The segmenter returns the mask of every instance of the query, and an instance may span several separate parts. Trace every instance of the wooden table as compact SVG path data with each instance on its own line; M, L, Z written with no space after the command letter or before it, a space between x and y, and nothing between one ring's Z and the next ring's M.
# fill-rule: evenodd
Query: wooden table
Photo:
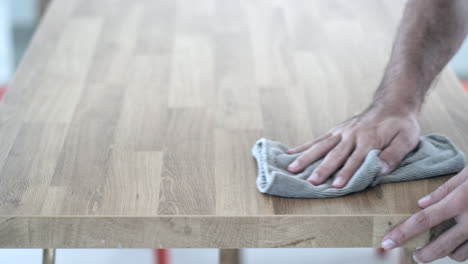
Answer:
M318 0L241 0L133 0L56 0L51 5L41 24L0 108L0 247L169 247L253 248L257 247L377 247L385 231L418 210L416 201L447 179L443 178L385 185L336 199L289 199L262 195L255 189L256 166L249 150L258 137L266 137L296 145L322 133L365 107L378 83L389 54L395 29L403 7L403 1L385 0L330 1ZM468 98L450 70L445 70L428 99L420 118L424 133L434 131L447 134L464 150L468 151Z

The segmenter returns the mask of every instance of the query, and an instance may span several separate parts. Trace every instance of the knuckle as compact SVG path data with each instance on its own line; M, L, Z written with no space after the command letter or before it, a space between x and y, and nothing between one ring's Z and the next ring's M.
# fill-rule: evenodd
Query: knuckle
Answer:
M361 165L359 164L364 160L365 154L364 154L358 153L360 154L351 155L348 160L348 162L352 164L353 166L357 165Z
M413 138L409 135L408 134L404 134L400 136L400 141L403 146L408 146L413 144L414 142Z
M341 124L331 129L326 133L328 133L332 136L336 136L337 134L341 133L343 125L344 124Z
M376 131L372 131L371 133L368 133L364 136L367 136L369 142L371 142L379 146L384 145L384 140L380 137Z
M376 138L375 141L375 146L379 147L377 148L382 148L386 146L388 143L388 141L384 138Z
M341 140L341 142L332 149L329 153L334 155L338 155L344 152L343 150L347 149L347 142L345 140Z
M326 156L328 157L331 156L336 156L339 152L337 147L333 148L331 151L330 150Z
M348 129L348 131L349 133L355 135L359 134L359 129L354 125L352 126Z
M360 132L356 127L353 127L348 129L343 132L343 137L347 138L348 139L356 140L359 136Z
M391 151L384 151L380 156L381 160L382 159L390 165L388 166L392 166L398 162L398 156L395 152Z
M332 166L326 164L318 167L317 168L315 171L319 176L319 178L322 178L327 177L332 174L335 170L336 169Z
M329 154L330 155L329 159L334 160L342 157L346 155L346 153L340 149L336 148L332 150Z
M464 181L460 186L461 187L460 189L464 191L460 192L463 194L460 195L461 199L462 199L466 201L468 200L468 180Z
M393 233L392 237L394 241L398 244L399 244L403 243L406 239L406 236L404 232L400 229L395 229L393 232Z
M429 261L440 258L445 257L450 254L450 250L448 247L438 244L440 245L435 245L429 248L428 249L426 256L427 261ZM421 260L423 260L422 258Z
M468 179L468 166L467 166L458 174L465 179Z
M453 199L452 206L454 207L452 207L455 212L464 212L468 207L468 203L465 201L467 201L466 197L455 197L459 199Z
M437 188L437 193L441 195L441 196L445 196L449 194L450 190L450 189L447 182L443 184ZM432 194L431 195L432 197Z
M358 155L353 155L349 156L348 160L348 164L356 163L359 159L357 156Z
M430 219L425 211L421 211L414 216L414 220L415 224L423 228L427 228L431 227L430 223Z
M460 252L456 252L454 253L449 255L449 257L453 260L458 262L462 262L468 259L468 254L464 253L466 254L458 253Z
M374 143L378 141L377 137L375 133L371 131L360 131L357 133L360 142L369 142Z
M466 202L468 199L468 189L465 189L459 188L463 186L459 186L456 191L451 193L453 195L447 195L446 199L449 199L450 206L446 208L449 212L453 212L460 213L466 211L468 208L468 203Z

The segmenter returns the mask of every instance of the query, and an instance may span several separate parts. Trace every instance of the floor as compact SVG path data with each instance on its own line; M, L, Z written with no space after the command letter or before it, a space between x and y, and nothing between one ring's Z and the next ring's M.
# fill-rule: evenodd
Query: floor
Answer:
M384 256L377 255L374 249L362 248L356 249L339 249L339 254L337 254L337 249L246 249L242 251L242 264L259 264L263 263L274 264L310 264L312 259L314 263L329 264L340 264L352 258L354 263L369 264L394 264L398 263L398 251L393 251ZM79 264L83 263L94 264L128 264L132 263L147 264L159 264L154 255L154 250L148 249L59 249L57 252L56 264ZM209 264L218 264L219 251L216 249L172 249L170 253L169 262L163 264L196 264L200 263ZM41 264L42 251L39 249L2 249L0 252L0 263L5 264ZM442 259L431 263L434 264L443 264L458 263L447 259Z
M336 257L336 249L313 250L307 249L248 249L243 251L243 264L253 264L264 263L277 264L288 263L307 264L312 258L316 263L333 264L338 264L351 257L360 263L364 264L379 263L385 264L396 263L396 254L391 254L383 258L375 256L374 251L369 249L344 249L340 251L340 257ZM110 249L67 249L65 250L58 250L57 259L58 264L64 263L71 264L87 263L92 264L96 263L105 264L105 263L120 264L132 263L151 264L157 263L152 255L154 251L147 249L122 249L118 250ZM193 264L197 263L214 264L218 264L218 250L214 249L175 249L171 251L170 264ZM0 263L5 264L28 263L35 264L39 264L41 259L41 250L33 249L27 250L0 250Z

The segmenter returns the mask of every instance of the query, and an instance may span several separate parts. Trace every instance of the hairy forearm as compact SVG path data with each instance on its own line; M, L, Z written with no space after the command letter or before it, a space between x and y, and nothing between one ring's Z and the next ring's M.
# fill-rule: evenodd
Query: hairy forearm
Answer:
M468 0L409 0L406 6L393 47L391 57L386 68L383 78L375 94L371 108L384 108L391 111L408 111L415 112L419 111L426 93L432 82L453 56L460 46L468 32Z

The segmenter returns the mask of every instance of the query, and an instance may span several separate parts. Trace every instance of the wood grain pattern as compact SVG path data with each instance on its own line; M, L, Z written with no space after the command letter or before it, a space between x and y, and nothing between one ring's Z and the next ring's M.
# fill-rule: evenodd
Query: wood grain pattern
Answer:
M289 199L262 195L255 188L256 166L249 149L258 137L269 137L294 146L322 133L365 107L379 82L387 60L404 1L357 0L351 4L345 1L301 0L250 1L208 0L193 1L183 0L56 0L51 3L0 107L0 247L206 247L229 248L254 247L376 247L387 230L419 210L416 201L448 179L448 177L385 185L344 197L329 199ZM440 74L420 116L423 132L437 132L449 135L463 150L468 151L468 103L468 98L449 69ZM429 239L427 233L407 245L416 248Z
M283 216L243 217L229 216L225 217L205 216L164 216L154 217L104 216L98 217L57 216L53 217L0 217L0 237L9 239L0 239L0 247L78 247L82 248L131 247L174 248L178 247L191 248L201 247L218 248L293 247L372 247L372 236L373 230L368 228L372 224L367 217L342 216L331 219L326 216ZM350 225L354 228L348 230Z

